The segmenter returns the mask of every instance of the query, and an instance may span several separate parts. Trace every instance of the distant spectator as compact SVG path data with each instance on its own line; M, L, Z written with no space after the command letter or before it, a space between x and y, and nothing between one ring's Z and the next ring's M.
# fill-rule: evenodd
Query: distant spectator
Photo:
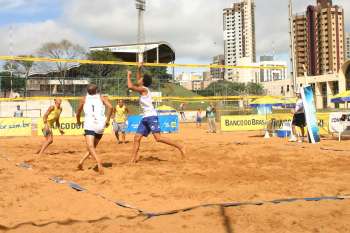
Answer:
M185 107L185 103L181 103L180 106L180 114L182 121L185 121L186 120L185 111L184 113Z
M215 123L216 115L216 110L213 104L211 104L207 107L206 112L206 116L208 120L208 125L209 127L208 132L211 133L216 133L216 121Z
M297 142L295 141L302 142L304 141L305 133L306 122L305 115L304 107L300 92L299 90L297 93L296 91L297 99L298 97L296 104L295 109L292 110L293 115L292 124L292 132L291 137L289 141L292 142ZM301 131L301 137L298 136L296 129L296 127L299 127Z
M128 110L126 106L125 105L123 100L119 100L117 105L116 106L113 111L114 111L112 115L113 121L113 130L114 130L117 141L118 144L125 143L126 143L125 136L126 138L126 131L127 127L126 122L127 124L127 118ZM120 132L122 136L122 140L120 140L119 135Z
M200 109L197 110L196 119L196 125L199 129L201 126L202 118L201 114L202 116L202 110Z
M23 117L23 112L20 107L20 105L17 105L17 109L14 113L14 117L20 118Z

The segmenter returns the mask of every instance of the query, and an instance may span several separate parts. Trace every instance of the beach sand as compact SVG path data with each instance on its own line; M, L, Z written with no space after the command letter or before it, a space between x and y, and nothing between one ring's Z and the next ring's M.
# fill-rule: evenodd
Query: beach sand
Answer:
M129 165L132 143L117 145L112 135L105 135L97 150L106 166L104 175L100 175L92 169L95 164L91 159L86 162L84 171L77 171L76 167L81 157L86 151L82 136L57 136L45 155L31 163L34 169L26 170L15 166L15 164L31 158L42 142L42 137L0 138L0 154L8 157L10 161L0 158L0 232L128 232L199 232L203 233L220 232L226 233L235 232L259 233L264 232L328 232L350 232L350 200L313 202L299 202L225 208L217 206L201 208L166 216L156 217L147 220L136 211L122 208L92 193L99 193L113 200L119 200L150 212L156 212L188 207L200 204L228 202L238 202L340 195L350 194L350 141L339 142L329 138L316 145L295 143L290 143L285 139L272 138L264 140L259 132L207 134L204 128L199 130L192 124L181 125L179 134L167 134L163 136L175 139L186 145L187 155L186 160L181 160L178 151L165 145L157 144L151 136L142 142L140 152L142 159L137 165ZM59 176L66 180L75 181L90 192L78 192L70 188L65 184L56 184L48 179L53 176ZM127 140L132 141L132 135L128 135Z

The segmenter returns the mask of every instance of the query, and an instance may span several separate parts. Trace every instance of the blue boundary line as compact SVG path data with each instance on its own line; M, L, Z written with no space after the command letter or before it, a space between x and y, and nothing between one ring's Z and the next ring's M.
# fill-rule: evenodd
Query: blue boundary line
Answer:
M94 193L76 183L71 181L67 181L59 177L54 176L48 179L52 181L57 184L66 184L72 189L79 192L86 192L101 198L118 206L122 208L129 209L137 211L139 215L144 216L146 220L154 217L177 214L178 213L190 211L199 208L215 207L214 206L226 208L248 206L260 206L269 204L273 204L275 205L288 203L299 202L308 202L331 201L340 201L350 199L350 194L334 196L309 197L303 198L292 198L278 199L266 201L233 202L215 203L202 204L184 208L158 212L149 212L133 206L125 202L121 201L115 201L99 193ZM28 170L32 170L32 166L27 163L23 162L16 165L17 167ZM12 161L6 156L1 155L1 159L2 158L10 162Z

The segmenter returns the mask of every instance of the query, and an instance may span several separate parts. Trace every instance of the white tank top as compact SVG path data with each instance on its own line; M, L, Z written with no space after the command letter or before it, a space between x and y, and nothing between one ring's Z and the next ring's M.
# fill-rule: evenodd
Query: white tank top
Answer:
M149 89L145 87L147 91L147 95L141 95L140 100L140 105L142 109L143 114L143 118L153 116L157 116L157 112L154 107L152 102L153 102L150 90Z
M99 94L93 95L91 95L87 94L85 99L84 110L85 116L84 129L88 130L99 131L104 129L105 121L105 107L103 103Z

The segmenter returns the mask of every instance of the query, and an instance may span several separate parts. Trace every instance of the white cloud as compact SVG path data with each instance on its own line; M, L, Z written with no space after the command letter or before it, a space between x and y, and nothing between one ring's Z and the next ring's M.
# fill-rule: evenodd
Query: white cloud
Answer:
M15 52L22 53L30 52L38 48L44 42L52 40L56 41L65 38L87 47L97 45L125 43L131 43L136 41L137 21L137 14L133 0L61 0L63 12L59 19L50 20L43 22L15 25L14 33L15 41ZM147 7L145 18L146 41L157 41L164 40L173 45L178 59L202 62L209 62L212 56L223 52L222 9L232 6L233 0L147 0ZM289 54L288 15L288 0L256 0L256 28L257 54L270 54L274 49L277 54ZM14 8L39 6L45 0L0 0L0 4L4 8ZM0 38L0 53L8 53L8 29L0 28L1 35L6 35ZM294 0L294 12L303 12L309 4L315 4L316 0ZM342 5L347 16L347 9L350 9L350 0L333 0L334 4ZM350 17L345 17L347 30L350 31Z
M49 20L42 22L37 23L33 23L17 24L13 25L13 54L17 55L24 54L30 54L35 53L36 50L41 47L42 44L46 42L58 42L63 39L67 39L73 41L87 47L87 43L84 38L74 31L54 21ZM1 27L0 30L1 37L0 38L0 54L10 54L10 31L8 27Z
M211 57L223 51L222 14L223 8L230 7L233 1L229 0L222 0L218 1L208 0L149 0L147 3L145 18L145 25L147 41L167 40L176 49L177 57L184 58L193 58L204 61L209 61ZM64 11L64 18L67 24L71 25L78 30L83 30L106 44L113 43L128 43L136 41L136 32L137 18L134 1L126 0L104 0L103 3L98 0L76 0L72 2L68 0ZM271 54L273 51L278 54L285 54L289 53L288 0L256 0L256 27L257 49L257 54ZM316 0L294 0L294 12L303 12L306 8L308 4L315 4ZM343 5L345 10L350 7L350 2L347 0L334 1L335 4Z
M157 41L164 40L169 42L175 49L178 57L195 57L195 58L209 61L213 55L220 53L222 49L219 45L222 40L222 10L224 6L223 1L195 0L190 1L186 0L155 0L147 2L147 7L145 18L146 41ZM105 41L106 44L113 43L128 43L136 41L137 23L137 13L133 1L127 0L105 0L102 5L100 0L95 0L85 1L83 0L76 0L66 5L64 15L65 22L78 30L83 30L96 38L100 41Z
M23 9L28 10L28 8L33 8L37 6L40 2L43 2L43 0L0 0L0 7L1 5L0 11L11 10Z

